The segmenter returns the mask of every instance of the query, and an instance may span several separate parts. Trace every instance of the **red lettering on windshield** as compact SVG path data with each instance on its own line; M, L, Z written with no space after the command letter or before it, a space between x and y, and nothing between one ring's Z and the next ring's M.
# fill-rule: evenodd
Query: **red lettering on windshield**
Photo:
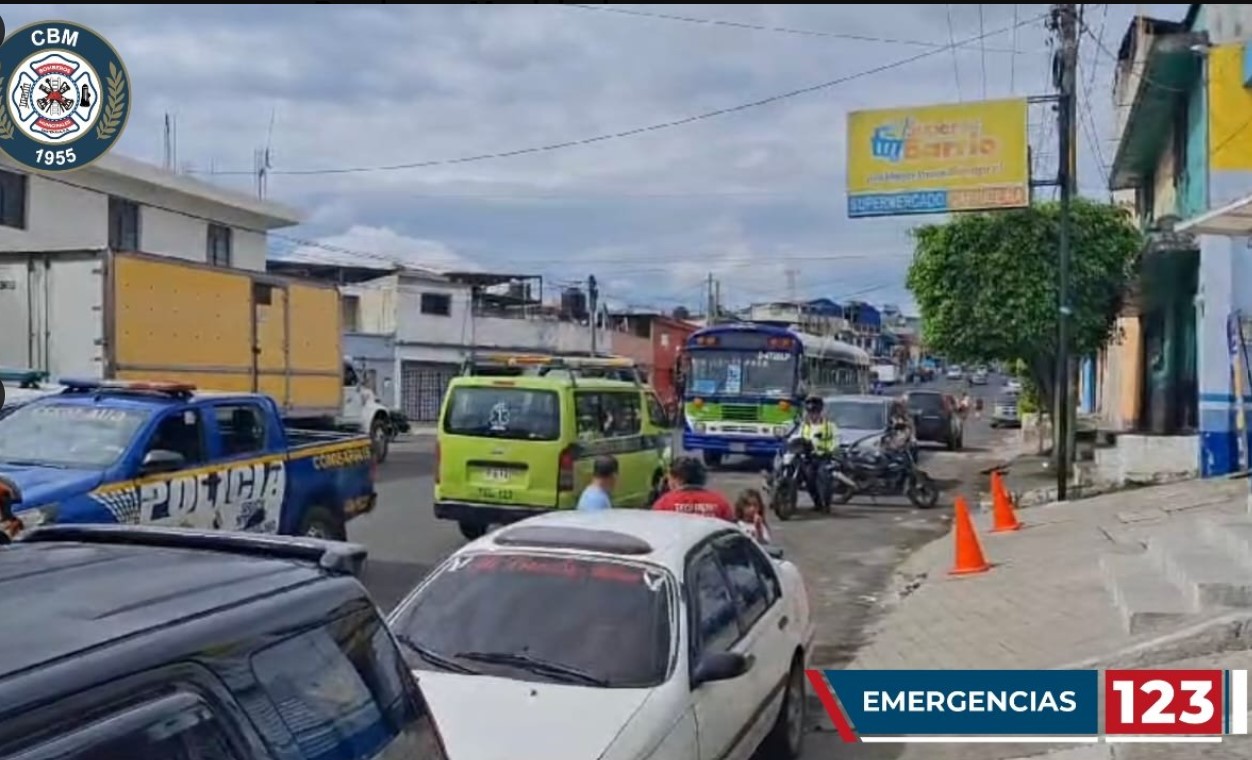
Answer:
M617 583L640 584L645 580L643 570L612 563L525 556L477 556L468 567L472 572L500 572L577 579L603 580Z

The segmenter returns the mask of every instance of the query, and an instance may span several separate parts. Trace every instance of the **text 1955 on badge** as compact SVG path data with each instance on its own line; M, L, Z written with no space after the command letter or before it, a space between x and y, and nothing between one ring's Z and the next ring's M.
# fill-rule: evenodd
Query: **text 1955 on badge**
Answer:
M124 131L130 112L129 76L117 51L98 33L81 25L65 21L43 21L17 29L0 44L0 149L16 162L39 172L70 171L90 164L110 150Z

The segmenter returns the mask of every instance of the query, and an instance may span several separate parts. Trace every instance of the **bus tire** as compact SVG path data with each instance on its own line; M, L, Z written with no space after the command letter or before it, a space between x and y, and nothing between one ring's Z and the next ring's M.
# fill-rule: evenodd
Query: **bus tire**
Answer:
M705 450L702 453L702 458L705 465L710 468L718 468L721 466L723 459L723 454L720 452Z

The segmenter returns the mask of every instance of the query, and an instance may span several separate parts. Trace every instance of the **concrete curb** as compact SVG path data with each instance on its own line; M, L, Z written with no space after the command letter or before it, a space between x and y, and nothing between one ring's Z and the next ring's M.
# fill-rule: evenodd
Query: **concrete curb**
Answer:
M1244 609L1218 616L1179 630L1102 655L1052 669L1076 669L1145 668L1181 660L1215 655L1252 649L1252 610Z
M1123 483L1099 482L1084 484L1074 484L1069 487L1070 496L1067 501L1076 501L1114 493L1158 486L1170 485L1200 479L1192 475L1167 476L1152 482L1127 482ZM1055 486L1010 492L1015 508L1021 509L1057 504L1057 490ZM990 498L981 499L979 506L984 510L990 510L993 506Z

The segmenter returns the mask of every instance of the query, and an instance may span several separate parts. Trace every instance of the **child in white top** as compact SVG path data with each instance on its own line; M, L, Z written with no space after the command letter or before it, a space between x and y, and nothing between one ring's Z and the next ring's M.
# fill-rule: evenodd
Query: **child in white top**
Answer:
M736 500L735 509L736 517L739 528L762 544L770 544L770 534L765 522L765 507L763 498L760 492L755 489L743 489Z

